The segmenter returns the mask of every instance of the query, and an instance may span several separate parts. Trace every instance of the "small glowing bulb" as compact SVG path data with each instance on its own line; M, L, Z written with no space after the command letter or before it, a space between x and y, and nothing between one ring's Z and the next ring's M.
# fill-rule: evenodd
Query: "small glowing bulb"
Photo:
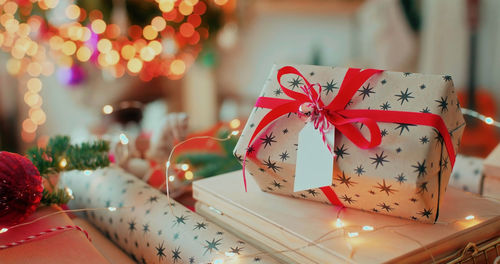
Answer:
M486 117L484 121L486 121L484 122L490 125L494 123L494 120L490 117Z
M90 170L84 170L83 174L84 172L84 175L88 176L92 174L92 171Z
M225 252L225 255L229 257L232 257L236 255L234 252Z
M121 144L126 145L129 143L129 140L125 134L121 133L119 137L120 139Z
M189 169L189 165L185 163L181 165L181 169L184 171L187 171Z
M237 130L234 131L233 132L232 130L231 135L236 136L239 134L239 131Z
M360 234L357 232L348 232L348 236L352 238L352 237L356 237Z
M102 112L105 114L107 114L107 115L112 113L114 109L113 108L111 105L106 105L102 108Z
M468 215L470 216L466 216L465 219L467 220L471 220L475 219L475 216L473 215Z
M173 182L175 180L175 176L171 175L168 177L168 178L170 182Z
M109 211L113 212L117 210L116 207L113 207L111 206L107 208Z
M60 162L59 165L61 168L65 168L67 165L67 161L64 157Z
M363 229L365 231L373 231L374 229L374 227L372 226L363 226L362 230Z
M186 180L192 180L194 176L193 172L190 171L186 171L184 176Z
M337 218L335 225L337 228L340 228L344 226L342 220L341 222L340 218Z
M8 230L8 228L1 228L0 230L0 234L3 233L7 232Z
M237 128L241 125L241 121L238 119L234 119L230 121L229 125L232 129L236 129Z
M223 259L218 259L214 260L213 264L223 264L224 263Z
M72 199L74 199L74 198L73 194L72 189L71 189L67 187L64 188L64 189L67 195Z

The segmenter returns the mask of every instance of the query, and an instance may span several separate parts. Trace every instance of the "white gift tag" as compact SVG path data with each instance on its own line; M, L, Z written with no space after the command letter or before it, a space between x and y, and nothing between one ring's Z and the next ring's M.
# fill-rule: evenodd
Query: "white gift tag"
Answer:
M332 182L334 160L334 156L328 149L322 139L322 135L320 131L314 128L314 124L309 121L299 133L298 142L298 147L294 185L294 192L326 186L330 186ZM331 129L326 135L330 146L334 146L334 134L335 129Z

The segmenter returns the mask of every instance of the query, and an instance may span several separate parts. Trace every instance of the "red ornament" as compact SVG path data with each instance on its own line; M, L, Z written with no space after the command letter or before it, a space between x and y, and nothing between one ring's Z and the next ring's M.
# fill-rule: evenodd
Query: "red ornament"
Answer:
M0 228L11 226L22 221L28 216L35 211L41 200L43 188L41 176L37 169L30 160L20 155L3 151L5 152L0 152Z

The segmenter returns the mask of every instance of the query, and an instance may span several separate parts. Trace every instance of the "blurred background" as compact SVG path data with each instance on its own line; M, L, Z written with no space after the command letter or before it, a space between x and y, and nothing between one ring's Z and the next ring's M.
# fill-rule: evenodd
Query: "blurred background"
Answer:
M500 1L493 0L203 0L0 0L0 149L21 152L34 145L44 146L51 135L66 134L77 140L121 134L149 137L164 126L161 121L167 113L184 112L189 115L187 133L202 133L223 126L236 130L243 125L274 63L286 63L378 68L396 71L430 73L451 75L460 94L461 104L491 117L500 118L495 106L500 99ZM461 152L485 157L498 142L498 130L481 122L470 121Z

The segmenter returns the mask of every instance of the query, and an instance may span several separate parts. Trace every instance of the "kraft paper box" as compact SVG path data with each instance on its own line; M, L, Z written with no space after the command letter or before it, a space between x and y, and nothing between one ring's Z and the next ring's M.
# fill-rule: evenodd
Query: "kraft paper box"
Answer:
M440 201L446 190L452 167L465 124L450 76L407 73L385 71L375 72L365 81L361 80L365 71L336 67L299 65L295 66L274 66L258 101L259 107L254 107L235 149L235 156L242 161L246 158L246 171L253 176L263 191L327 203L342 204L348 207L427 222L435 222L439 213ZM330 184L323 187L294 192L294 183L296 175L297 153L300 148L310 148L306 140L302 147L298 142L299 135L307 125L318 119L307 119L308 112L301 111L304 102L292 103L296 108L287 113L282 105L270 123L265 125L249 145L254 132L262 127L261 123L269 119L269 114L278 105L307 96L318 105L320 100L326 107L336 98L341 89L344 97L349 88L353 93L338 100L344 101L346 105L335 106L336 111L330 112L333 119L347 122L336 122L335 135L323 134L326 148L333 140L332 153L333 171L320 171L331 177ZM377 131L373 135L373 125L363 119L364 115L377 121L381 143L377 146L360 147L364 142L352 134L361 133L365 141L376 141ZM318 156L322 148L304 155L309 158ZM316 171L305 176L313 178L318 175ZM438 118L427 126L429 118ZM322 112L313 106L312 113ZM313 96L319 94L321 100ZM363 120L365 124L354 122Z
M32 264L59 263L94 263L98 264L105 263L110 263L92 244L83 232L76 229L70 229L48 233L16 246L10 247L6 249L0 249L0 263ZM57 214L61 209L54 206L45 206L37 209L35 213L27 218L23 223L27 223L39 218L46 217L38 221L12 229L0 235L0 245L5 245L14 242L25 240L30 236L36 235L53 228L65 226L75 226L75 224L65 213Z

